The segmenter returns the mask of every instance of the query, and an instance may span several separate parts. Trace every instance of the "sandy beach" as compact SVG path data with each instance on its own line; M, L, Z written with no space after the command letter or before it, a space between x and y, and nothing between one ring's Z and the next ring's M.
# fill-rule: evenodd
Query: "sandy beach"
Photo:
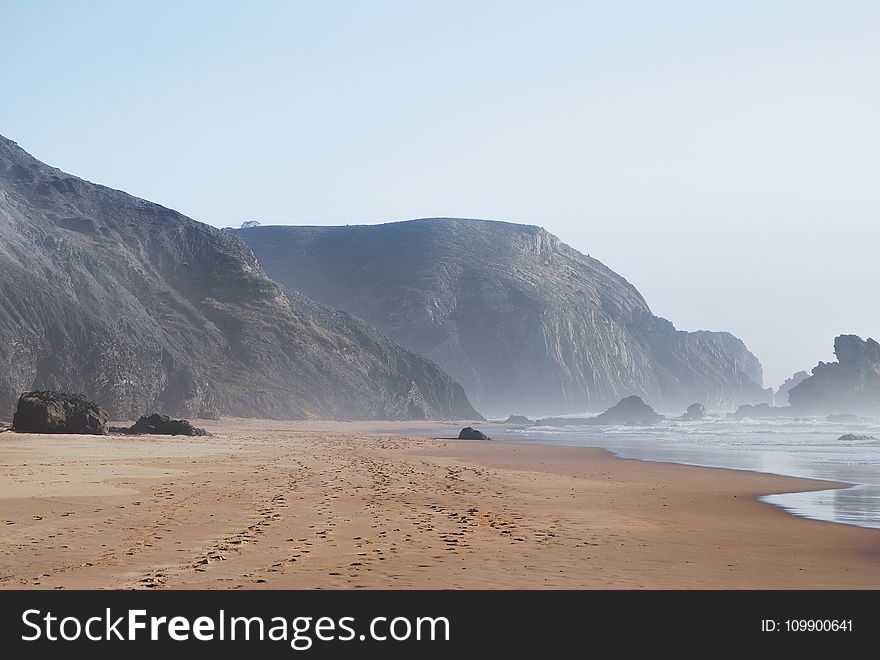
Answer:
M403 437L392 423L275 422L228 420L204 423L215 435L209 438L0 435L0 588L805 588L880 588L880 531L800 519L756 499L764 494L830 488L832 484L759 474L618 459L601 450Z

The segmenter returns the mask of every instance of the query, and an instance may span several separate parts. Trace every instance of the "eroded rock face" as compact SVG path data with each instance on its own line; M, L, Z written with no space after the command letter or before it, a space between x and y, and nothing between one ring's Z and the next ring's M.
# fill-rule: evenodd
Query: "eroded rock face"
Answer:
M314 417L367 419L478 418L461 387L432 362L403 349L364 322L323 307L292 291L286 291L266 276L248 247L238 238L153 203L79 179L37 161L12 142L0 136L0 409L11 410L20 391L76 388L118 419L136 418L146 410L161 410L177 417L209 418L223 415L282 419Z
M781 407L789 404L789 393L791 389L795 387L808 378L811 375L805 371L799 371L794 374L783 383L775 394L775 405Z
M192 436L210 436L211 434L204 429L195 427L187 420L173 419L167 416L158 414L140 417L136 423L130 427L126 428L111 427L110 432L126 434L177 435Z
M880 344L871 338L864 340L854 335L842 335L835 339L834 346L837 362L831 363L820 362L812 371L811 376L789 390L789 399L792 407L800 414L876 414L880 409Z
M69 394L51 391L26 392L20 396L13 419L13 431L21 433L75 434L88 434L103 435L107 433L108 414L95 403L78 394Z
M762 366L739 339L727 333L678 331L671 323L654 315L635 288L599 261L576 251L540 227L479 220L435 218L373 226L327 227L259 227L232 231L246 241L271 277L321 303L360 317L409 349L430 358L464 386L469 397L483 413L499 414L514 409L560 414L586 410L603 410L632 392L666 409L682 409L695 400L715 409L771 400L772 392L761 389Z

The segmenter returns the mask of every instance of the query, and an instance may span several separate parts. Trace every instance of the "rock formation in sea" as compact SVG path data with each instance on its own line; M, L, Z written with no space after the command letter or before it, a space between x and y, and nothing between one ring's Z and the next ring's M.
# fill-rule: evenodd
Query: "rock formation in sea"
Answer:
M698 421L703 420L706 416L706 410L704 405L699 403L694 403L689 406L684 414L679 419L682 421Z
M625 425L648 426L663 420L663 416L658 413L638 396L633 395L623 399L609 409L593 419L593 424L608 425Z
M871 338L864 340L855 335L841 335L834 340L834 351L838 361L831 363L820 362L812 371L812 375L789 391L789 399L792 407L800 414L841 414L870 415L880 412L880 344Z
M840 442L876 442L877 440L876 436L866 435L850 434L846 434L839 437L838 440Z
M726 416L731 419L760 419L783 418L791 418L795 416L795 411L791 406L777 407L771 406L766 403L755 405L746 405L740 406L734 413L730 413Z
M741 404L769 401L773 393L762 388L762 366L739 339L726 332L683 332L653 313L634 286L596 259L576 251L540 227L480 220L436 218L371 226L321 227L260 227L230 231L248 243L271 278L319 302L359 316L411 350L432 359L464 386L470 398L482 412L498 414L511 409L556 414L602 409L634 392L663 409L682 409L696 400L711 409L732 409Z
M530 425L532 422L528 417L520 415L510 415L503 423L518 425Z
M789 391L798 385L811 375L805 371L798 371L785 381L778 389L774 396L774 404L777 406L785 406L789 405Z
M659 414L638 396L633 395L625 398L604 412L594 417L585 418L565 417L542 418L534 423L538 426L562 426L605 425L650 426L663 420L664 416Z
M136 418L147 410L189 418L227 415L278 418L479 418L461 387L431 361L407 351L360 320L316 304L296 292L287 291L266 276L249 248L236 236L195 221L165 207L78 178L41 163L7 139L0 137L0 409L11 410L20 392L39 389L60 389L83 392L117 419Z

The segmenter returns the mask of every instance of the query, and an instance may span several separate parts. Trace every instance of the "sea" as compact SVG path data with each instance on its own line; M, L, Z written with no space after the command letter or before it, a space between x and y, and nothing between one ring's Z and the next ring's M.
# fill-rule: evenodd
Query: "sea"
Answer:
M542 426L522 427L499 425L497 420L485 429L494 440L546 445L599 447L623 458L750 471L844 483L845 487L826 490L768 495L761 499L793 514L807 518L871 528L880 528L880 421L867 419L844 423L816 417L797 419L737 419L715 418L698 421L665 421L650 427L615 426ZM841 442L840 437L847 434L873 436L877 439ZM449 434L448 426L441 433Z

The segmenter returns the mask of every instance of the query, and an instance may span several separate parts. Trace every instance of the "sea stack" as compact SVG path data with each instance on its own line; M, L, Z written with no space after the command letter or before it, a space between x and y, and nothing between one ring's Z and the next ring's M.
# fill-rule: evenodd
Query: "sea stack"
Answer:
M863 340L855 335L841 335L834 340L834 351L838 362L830 363L820 362L812 371L812 375L788 391L790 405L801 415L850 413L871 415L880 411L880 344L873 339Z

